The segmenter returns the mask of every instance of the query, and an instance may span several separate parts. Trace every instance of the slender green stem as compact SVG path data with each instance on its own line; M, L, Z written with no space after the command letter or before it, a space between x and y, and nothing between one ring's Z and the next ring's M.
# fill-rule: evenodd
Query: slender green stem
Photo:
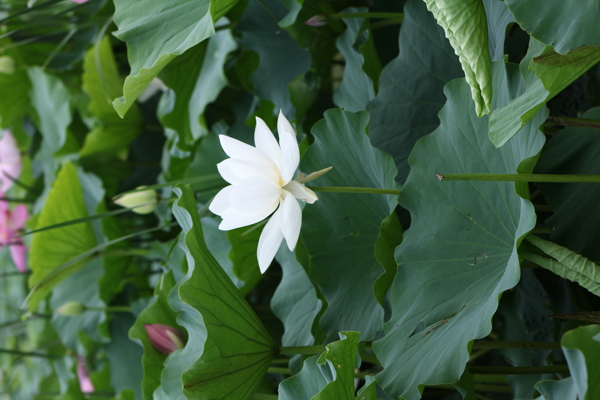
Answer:
M306 186L316 192L327 192L350 193L356 193L379 194L383 194L394 195L398 196L400 194L400 190L388 189L373 188L353 187L326 187L310 186Z
M568 127L578 127L587 128L600 129L600 120L588 119L577 118L561 116L559 117L554 117L550 116L547 120L550 122L560 125Z
M12 271L8 272L0 273L0 278L15 276L27 276L31 274L32 272L31 270L27 270L24 272L16 271Z
M504 383L508 382L508 376L505 374L500 374L496 375L490 374L474 374L473 377L474 382L479 383Z
M375 22L370 25L371 30L382 28L387 26L398 25L402 24L403 20L404 19L385 19L387 20L382 20Z
M600 182L600 175L571 175L549 174L496 174L476 173L454 174L445 174L435 173L439 180L458 181L491 181L536 182L559 183L596 183Z
M114 312L124 312L128 313L131 312L131 307L127 306L110 306L106 307L85 307L86 310L93 311Z
M552 366L526 367L516 367L494 366L469 366L469 372L475 374L492 374L496 375L499 374L522 375L529 374L543 374L566 373L570 371L567 365L554 365Z
M58 355L54 355L46 354L35 352L25 352L16 350L0 348L0 353L16 355L21 356L31 357L46 358L53 359L57 358L61 358L63 356Z
M489 392L502 393L512 393L512 389L508 386L504 385L496 385L478 384L474 384L474 390L477 391ZM440 385L431 386L431 387L441 389L456 390L455 386L448 384L442 384Z
M552 212L554 211L551 206L547 205L534 204L534 208L536 211L547 212Z
M527 349L531 350L554 349L561 349L560 343L556 342L530 341L511 341L489 340L478 340L473 342L473 349Z
M323 353L327 348L323 345L314 345L310 346L284 346L279 348L279 354L295 355L298 354L318 354Z
M6 197L0 197L0 201L12 202L19 203L33 203L36 201L34 200L25 198L21 199Z
M270 367L267 369L267 373L280 374L288 375L292 375L291 371L289 368L279 367Z
M330 17L332 20L336 20L347 18L378 18L389 19L404 20L404 13L375 12L357 12L355 13L345 13L331 14Z
M149 249L137 248L127 248L125 249L119 249L111 250L100 253L100 256L145 256L149 253Z

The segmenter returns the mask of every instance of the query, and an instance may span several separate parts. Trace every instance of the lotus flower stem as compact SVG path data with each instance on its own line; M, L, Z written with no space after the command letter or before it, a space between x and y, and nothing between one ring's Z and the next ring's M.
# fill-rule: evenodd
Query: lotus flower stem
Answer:
M569 368L567 365L553 365L549 366L527 367L488 366L469 366L469 372L473 374L504 374L517 375L540 374L569 373Z
M16 350L0 348L0 353L7 354L29 357L35 357L53 359L60 358L63 356L59 355L56 355L46 354L35 352L25 352Z
M404 20L404 13L375 12L357 12L355 13L345 13L331 14L330 17L332 19L357 18L376 18L389 19Z
M437 178L441 181L501 181L524 182L568 183L600 183L600 175L571 175L549 174L497 174L475 173L444 174L436 173Z
M401 191L393 189L370 188L358 187L327 187L307 186L312 190L316 192L328 192L351 193L361 193L378 194L399 195Z
M576 127L587 128L600 129L600 120L588 119L568 117L563 116L557 117L550 116L547 120L550 122L563 126L568 127Z
M530 341L510 341L488 340L476 340L473 344L473 349L526 349L531 350L554 349L560 349L561 347L559 342Z
M323 353L327 348L323 345L313 345L311 346L284 346L280 347L279 352L281 354L293 355L300 354L318 354Z
M107 307L86 307L84 308L88 311L95 311L114 312L131 312L131 307L127 306L109 306Z

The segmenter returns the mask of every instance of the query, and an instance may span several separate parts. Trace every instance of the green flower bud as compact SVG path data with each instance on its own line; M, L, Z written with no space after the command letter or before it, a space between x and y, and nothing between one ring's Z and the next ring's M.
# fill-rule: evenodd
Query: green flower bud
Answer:
M76 301L72 301L64 304L55 310L55 314L67 316L80 316L86 311L86 307L81 303Z
M137 192L129 193L115 199L114 203L127 208L131 208L133 212L140 214L148 214L153 212L156 207L157 198L157 194L155 190L146 190ZM145 187L143 186L136 188L141 189Z
M14 73L15 69L15 63L13 59L11 57L7 56L4 56L0 57L0 73L7 74L5 75L10 75Z

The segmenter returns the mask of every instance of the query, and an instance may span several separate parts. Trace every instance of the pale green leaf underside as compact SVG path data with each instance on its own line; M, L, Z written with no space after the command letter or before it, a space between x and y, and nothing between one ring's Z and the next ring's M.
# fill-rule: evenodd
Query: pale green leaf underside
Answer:
M195 198L189 186L179 186L174 189L179 198L173 208L173 212L183 230L185 247L189 268L193 270L191 277L180 285L179 294L181 301L197 310L201 313L207 332L207 337L201 357L183 374L184 393L188 399L207 400L223 399L232 400L243 400L248 399L264 376L274 354L275 344L254 312L224 271L210 253L205 243Z
M528 251L524 252L523 255L535 263L572 282L576 282L596 295L600 296L600 266L585 257L573 252L566 248L551 242L542 239L534 235L529 235L525 239L552 258L544 257Z
M428 8L434 15L439 25L443 27L446 35L459 58L467 81L471 88L472 97L474 101L477 115L481 116L490 112L492 99L492 73L491 60L488 45L488 30L485 10L481 0L424 0Z

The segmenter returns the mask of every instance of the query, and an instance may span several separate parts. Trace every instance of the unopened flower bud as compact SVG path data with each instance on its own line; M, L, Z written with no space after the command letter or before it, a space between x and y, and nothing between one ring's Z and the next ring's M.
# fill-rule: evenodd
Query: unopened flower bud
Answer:
M55 314L67 316L80 316L86 311L86 307L81 303L76 301L72 301L64 304L55 310Z
M177 350L181 349L185 346L183 333L179 330L163 324L145 324L144 326L148 335L151 344L160 354L168 355Z
M156 207L157 195L155 190L145 190L126 194L114 200L114 204L115 203L123 207L130 208L133 210L130 210L138 214L148 214L153 212ZM142 190L143 186L136 188Z
M14 73L15 69L15 63L13 59L9 56L3 56L1 57L0 58L0 73L7 74L5 75L10 75Z
M89 393L93 393L95 390L94 386L90 378L86 365L85 357L79 356L77 358L78 360L76 370L77 372L77 376L79 380L80 388L81 392L85 394Z
M317 14L305 22L305 25L319 27L327 25L331 17L327 14Z

